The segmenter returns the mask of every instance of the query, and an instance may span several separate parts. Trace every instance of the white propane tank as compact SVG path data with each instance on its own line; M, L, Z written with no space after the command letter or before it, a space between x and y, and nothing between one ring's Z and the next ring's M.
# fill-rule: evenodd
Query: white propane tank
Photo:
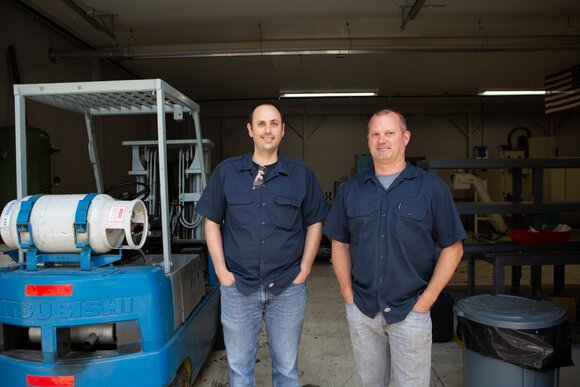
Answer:
M87 214L88 244L95 253L105 253L113 249L138 249L142 247L146 240L148 229L148 219L146 207L141 200L125 201L116 200L105 194L97 194L90 203ZM42 253L80 253L82 248L76 247L76 238L80 241L86 240L86 234L75 234L75 216L79 202L87 196L83 194L73 194L69 195L44 195L39 197L32 208L29 222L34 246ZM0 217L0 234L6 245L12 248L20 248L17 229L17 220L22 202L27 200L32 196L28 196L20 200L13 200L5 206ZM22 233L22 241L29 240L28 233Z

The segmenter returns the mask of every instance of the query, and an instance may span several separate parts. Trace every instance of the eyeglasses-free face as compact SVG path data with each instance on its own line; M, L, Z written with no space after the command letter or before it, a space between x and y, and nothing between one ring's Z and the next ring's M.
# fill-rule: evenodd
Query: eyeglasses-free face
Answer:
M265 104L256 108L253 113L252 122L247 124L248 132L254 143L254 152L268 154L272 152L277 152L279 146L284 135L284 125L279 111L274 106Z

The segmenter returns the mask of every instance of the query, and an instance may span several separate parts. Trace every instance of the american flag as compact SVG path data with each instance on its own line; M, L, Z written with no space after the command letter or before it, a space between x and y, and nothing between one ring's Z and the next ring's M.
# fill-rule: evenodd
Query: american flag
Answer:
M575 108L580 107L580 65L575 65L565 70L545 77L545 88L546 92L545 101L545 113L548 114L565 111Z

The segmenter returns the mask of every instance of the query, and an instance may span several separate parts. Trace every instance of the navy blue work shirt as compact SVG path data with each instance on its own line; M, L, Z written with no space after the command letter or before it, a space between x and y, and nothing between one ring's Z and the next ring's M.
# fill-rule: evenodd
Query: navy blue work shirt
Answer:
M222 236L226 266L234 275L237 287L242 294L249 295L263 285L275 294L282 292L299 274L307 227L325 219L328 212L328 205L315 175L303 162L280 156L272 170L268 171L261 187L253 190L253 182L257 172L257 168L252 161L252 154L247 154L225 160L216 167L196 207L197 212L215 223L222 224Z
M447 185L437 176L407 163L405 168L386 191L371 170L360 173L343 183L334 201L322 231L330 238L350 245L352 264L352 284L355 304L362 313L373 319L380 310L388 324L402 321L412 309L421 293L426 287L433 273L436 262L436 246L449 247L458 241L466 239L466 235Z

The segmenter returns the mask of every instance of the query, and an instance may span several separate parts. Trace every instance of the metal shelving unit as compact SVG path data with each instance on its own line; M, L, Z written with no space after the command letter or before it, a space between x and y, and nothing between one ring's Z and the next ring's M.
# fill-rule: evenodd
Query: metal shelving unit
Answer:
M416 164L420 167L428 170L449 169L463 169L468 170L473 169L477 170L486 169L511 169L513 176L514 198L513 202L477 203L456 203L459 214L496 213L508 214L551 213L557 212L570 213L580 213L580 203L575 202L557 203L544 203L543 183L544 169L559 168L580 168L580 158L548 158L546 159L449 159L421 160ZM532 170L532 186L533 202L522 202L519 198L522 188L522 171L525 167Z
M26 142L26 100L31 100L84 115L89 143L89 157L93 168L98 193L102 193L104 189L94 132L93 117L98 116L145 114L157 114L157 135L159 162L160 202L161 211L164 270L167 275L171 269L171 243L170 239L167 164L166 114L173 114L174 120L182 120L185 114L193 116L197 149L203 149L199 114L199 105L160 79L109 81L14 85L17 193L19 199L27 195ZM205 160L201 156L202 189L207 183Z

